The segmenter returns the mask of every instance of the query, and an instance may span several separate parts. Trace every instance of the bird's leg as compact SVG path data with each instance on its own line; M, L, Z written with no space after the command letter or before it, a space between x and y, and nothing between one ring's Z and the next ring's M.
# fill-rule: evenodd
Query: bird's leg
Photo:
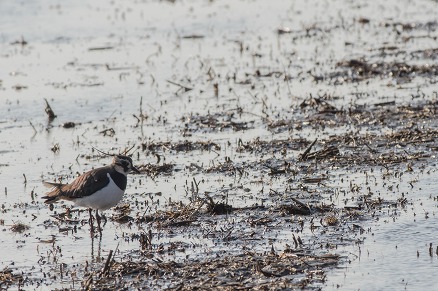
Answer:
M89 213L89 224L92 225L93 223L92 209L90 208L88 209Z
M91 208L87 209L89 210L89 219L90 231L93 233L94 232L93 221L92 209Z
M99 232L103 231L102 230L101 225L101 218L98 213L98 209L96 209L96 219L98 227Z

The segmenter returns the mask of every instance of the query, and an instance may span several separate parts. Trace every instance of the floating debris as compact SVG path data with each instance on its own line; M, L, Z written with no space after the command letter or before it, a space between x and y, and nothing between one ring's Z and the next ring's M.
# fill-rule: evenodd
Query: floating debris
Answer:
M66 122L64 123L63 123L62 127L65 128L73 128L77 125L73 122Z

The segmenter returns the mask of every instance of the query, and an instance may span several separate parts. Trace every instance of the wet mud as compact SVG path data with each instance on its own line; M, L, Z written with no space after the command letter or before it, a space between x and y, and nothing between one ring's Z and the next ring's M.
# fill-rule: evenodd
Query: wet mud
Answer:
M92 30L98 35L105 23L115 29L110 33L91 37L80 31L54 40L52 34L17 35L3 34L1 59L9 73L0 75L0 93L3 97L0 124L0 175L3 189L0 222L4 244L0 289L67 289L104 290L137 289L202 290L206 289L243 290L341 289L366 285L331 280L348 265L364 257L362 253L381 225L435 216L437 201L433 190L421 191L427 181L436 179L438 138L437 48L438 25L433 13L414 13L411 21L405 20L410 11L431 11L437 5L428 0L394 11L397 2L384 4L385 10L369 4L344 3L345 7L318 2L310 14L307 4L272 4L268 1L213 3L177 1L149 1L126 5L116 1L115 6L101 3L105 12L91 9L97 24ZM110 162L99 150L111 153L130 153L140 173L129 175L127 193L120 204L105 213L106 220L101 233L89 225L88 211L61 202L50 209L41 199L45 192L42 181L68 182L85 171ZM41 6L41 15L71 11L73 20L82 15L84 7ZM434 242L423 241L409 252L419 259L420 253L435 259ZM176 18L171 26L153 14L161 10ZM40 76L43 65L47 65L47 75ZM255 14L247 14L248 5L253 7ZM124 31L122 22L134 32ZM373 10L373 17L363 17Z

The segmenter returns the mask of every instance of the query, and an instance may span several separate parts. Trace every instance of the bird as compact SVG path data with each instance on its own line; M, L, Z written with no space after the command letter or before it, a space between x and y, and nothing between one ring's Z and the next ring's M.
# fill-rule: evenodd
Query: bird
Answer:
M42 198L46 204L52 204L60 200L72 201L77 206L85 207L89 209L90 217L90 225L92 225L92 209L96 210L96 218L100 232L100 217L98 213L99 210L104 211L116 205L122 198L126 189L127 183L127 174L132 171L139 173L141 172L134 166L131 158L123 155L110 155L114 157L110 165L97 168L84 173L68 184L57 183L42 181L45 186L52 188L50 192L46 193Z

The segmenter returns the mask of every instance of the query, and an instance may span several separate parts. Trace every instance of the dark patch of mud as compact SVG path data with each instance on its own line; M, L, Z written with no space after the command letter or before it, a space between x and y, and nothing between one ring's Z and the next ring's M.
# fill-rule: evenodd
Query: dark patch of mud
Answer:
M262 207L242 209L234 209L237 221L220 226L220 217L213 218L206 214L210 211L200 211L200 203L194 203L180 208L179 211L158 212L145 218L145 220L153 223L153 230L141 235L137 238L140 244L140 252L134 251L124 259L110 262L106 273L98 272L85 275L86 279L83 283L84 288L109 288L113 290L124 287L137 288L142 287L174 289L179 290L193 290L201 288L263 289L278 286L285 288L306 288L318 286L324 282L325 276L324 268L336 265L339 259L339 255L328 253L317 255L307 249L298 235L291 234L297 244L293 246L285 245L282 251L275 250L272 244L267 244L264 252L260 253L253 250L256 245L264 242L263 235L263 228L278 229L292 223L289 219L280 219L284 208L272 209L274 215L261 215L267 208ZM159 243L154 242L158 234L168 236L181 232L190 233L195 236L213 239L223 250L212 257L184 259L179 261L158 259L160 254L187 253L187 249L204 247L181 242ZM300 224L295 227L299 233ZM234 249L230 254L226 249ZM247 212L253 213L248 217Z
M338 63L337 66L341 71L332 73L329 77L332 81L334 85L339 85L345 82L360 82L372 78L393 78L405 83L410 81L416 77L426 77L433 80L438 74L438 65L432 64L418 65L401 62L392 62L388 63L382 62L373 62L368 61L364 58L360 59L355 59L343 61ZM415 52L417 54L422 52L425 57L431 53L427 51Z
M238 120L239 115L232 111L227 112L221 112L209 114L207 115L193 114L182 119L184 123L183 136L190 136L190 132L195 131L201 131L205 132L229 130L237 131L241 131L253 128L252 125L253 122L242 121Z
M219 144L209 141L204 142L200 141L194 142L185 140L179 143L169 142L171 141L165 142L158 142L142 143L142 151L148 151L155 152L159 150L164 151L186 152L198 150L205 151L216 150L220 150L221 148Z
M270 207L262 206L235 208L227 207L229 216L212 214L212 199L198 197L195 202L185 205L179 203L175 204L167 211L161 211L137 218L135 223L150 230L136 234L132 234L129 240L138 241L139 247L117 259L109 258L101 270L84 274L82 285L85 289L154 288L163 288L171 290L194 290L208 288L242 290L262 290L274 288L287 289L291 288L320 289L326 279L326 269L336 266L341 258L336 252L338 245L349 244L355 237L359 241L360 235L367 231L360 226L360 221L366 218L369 214L383 209L400 207L398 203L364 198L362 206L337 209L329 205L317 205L304 198L305 203L292 197L289 202ZM204 244L193 244L171 239L182 233L188 233L193 237L213 241L216 251L214 256L201 253L208 251ZM311 241L303 242L304 229L309 229L315 235ZM289 229L288 239L271 235ZM282 195L285 193L273 193L273 195ZM173 259L179 256L184 259Z
M336 128L354 125L359 128L366 128L371 132L375 130L379 131L383 128L392 128L397 130L400 127L405 127L413 129L427 126L435 127L434 122L435 115L438 109L438 102L431 96L433 99L429 101L418 101L416 102L397 104L397 101L390 101L352 106L347 108L338 108L330 103L330 96L313 97L311 96L302 102L299 108L294 109L295 117L292 119L286 119L273 120L267 125L270 130L277 133L285 131L299 131L306 127L314 129ZM414 99L427 97L419 94L419 96L413 96ZM421 125L423 121L426 125Z
M240 290L264 290L272 288L307 288L320 285L325 282L325 274L321 269L336 265L339 256L330 254L319 256L310 255L303 251L286 250L278 255L274 250L265 254L261 254L249 251L241 254L229 256L220 256L214 259L198 260L190 260L182 263L170 262L131 262L121 263L115 262L111 267L111 271L108 276L115 279L120 278L128 279L129 283L118 284L114 285L113 279L102 278L97 280L95 287L100 288L108 288L113 291L122 288L141 288L152 284L149 278L153 277L156 284L151 287L162 286L169 290L195 290L213 288ZM168 278L170 274L172 279Z

